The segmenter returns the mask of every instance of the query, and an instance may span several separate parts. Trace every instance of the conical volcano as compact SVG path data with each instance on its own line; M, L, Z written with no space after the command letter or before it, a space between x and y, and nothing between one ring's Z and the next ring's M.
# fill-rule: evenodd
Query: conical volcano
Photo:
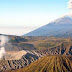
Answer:
M23 35L24 36L49 36L62 37L72 37L72 16L66 15L64 16L59 18L53 21L48 24L37 29L28 33Z

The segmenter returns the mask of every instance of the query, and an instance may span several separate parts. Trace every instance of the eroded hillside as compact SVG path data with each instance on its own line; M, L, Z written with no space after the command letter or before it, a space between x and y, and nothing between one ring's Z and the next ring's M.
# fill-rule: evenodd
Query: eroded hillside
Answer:
M55 56L46 56L42 58L41 59L36 61L33 63L32 63L28 66L24 68L17 70L11 70L6 72L72 72L72 56L66 56L62 55L64 56L58 55Z
M27 51L25 52L27 53L23 53L26 51L20 51L17 52L13 51L15 52L10 52L6 53L4 57L0 60L0 72L11 69L11 70L16 69L20 69L24 67L29 65L31 63L37 60L42 57L42 55L38 53L37 53L34 51Z

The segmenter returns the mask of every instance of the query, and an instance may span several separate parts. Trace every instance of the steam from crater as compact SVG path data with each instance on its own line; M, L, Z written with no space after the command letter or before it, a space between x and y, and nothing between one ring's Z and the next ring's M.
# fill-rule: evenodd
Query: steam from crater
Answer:
M8 37L7 37L3 35L1 35L0 38L0 59L4 56L6 52L5 49L5 43L8 42Z

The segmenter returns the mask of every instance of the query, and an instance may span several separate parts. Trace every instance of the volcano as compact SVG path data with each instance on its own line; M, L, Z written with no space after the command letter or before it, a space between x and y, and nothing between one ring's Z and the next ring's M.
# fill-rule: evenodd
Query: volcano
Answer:
M66 16L63 16L51 22L50 23L43 26L35 30L23 35L24 36L49 36L62 37L72 37L72 16L68 15L64 15Z

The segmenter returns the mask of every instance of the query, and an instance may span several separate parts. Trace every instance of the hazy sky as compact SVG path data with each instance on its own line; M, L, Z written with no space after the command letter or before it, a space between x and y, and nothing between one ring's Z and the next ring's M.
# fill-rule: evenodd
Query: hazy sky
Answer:
M25 27L21 30L25 29L24 30L24 33L23 32L23 30L22 33L22 34L17 33L19 34L16 35L21 35L23 34L29 31L33 30L32 28L34 27L35 30L35 26L36 28L44 25L49 23L49 22L54 20L60 16L69 12L68 5L69 0L0 0L0 29L4 27L4 28L6 27L8 28L6 29L10 29L8 27L13 27L11 28L16 27L16 28L19 27L17 28L21 27ZM8 30L6 30L4 30L5 33L5 31L8 32ZM1 30L0 33L2 33ZM13 33L13 32L11 33L12 35ZM28 31L26 31L27 29ZM13 31L15 32L17 31ZM25 28L26 27L28 28ZM28 29L29 27L29 30Z

